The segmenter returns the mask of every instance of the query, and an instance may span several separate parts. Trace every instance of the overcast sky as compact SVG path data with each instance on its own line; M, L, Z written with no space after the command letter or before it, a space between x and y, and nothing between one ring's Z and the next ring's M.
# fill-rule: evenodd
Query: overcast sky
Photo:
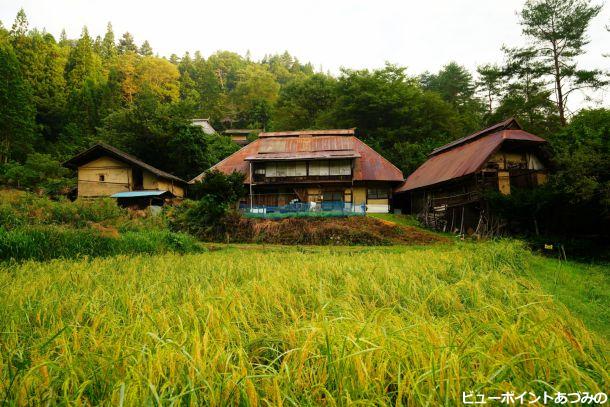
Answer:
M104 34L107 22L112 22L117 39L125 31L131 32L138 44L147 38L156 53L165 56L200 50L205 57L219 49L234 51L244 55L248 49L255 60L269 53L288 51L303 61L311 61L316 68L337 73L340 67L357 68L373 68L382 66L387 61L408 67L411 74L437 70L452 59L474 71L479 64L502 61L501 45L519 45L522 41L517 13L523 5L523 0L479 0L359 1L220 0L213 1L159 0L137 1L119 0L0 0L0 19L9 29L19 8L25 8L31 27L44 28L57 37L64 27L70 38L78 37L83 26L87 26L92 36ZM603 28L610 23L610 5L606 5L589 30L588 54L581 59L582 66L609 69L610 58L603 58L602 53L610 53L610 34Z

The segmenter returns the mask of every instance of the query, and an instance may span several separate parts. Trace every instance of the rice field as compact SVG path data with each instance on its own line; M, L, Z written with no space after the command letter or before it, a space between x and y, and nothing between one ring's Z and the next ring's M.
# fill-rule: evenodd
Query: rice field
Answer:
M474 391L496 396L505 391L592 392L609 390L608 341L591 331L528 276L534 257L515 242L492 242L419 247L321 247L227 246L201 254L144 255L0 265L0 402L11 405L67 404L84 405L313 405L461 405L461 391Z

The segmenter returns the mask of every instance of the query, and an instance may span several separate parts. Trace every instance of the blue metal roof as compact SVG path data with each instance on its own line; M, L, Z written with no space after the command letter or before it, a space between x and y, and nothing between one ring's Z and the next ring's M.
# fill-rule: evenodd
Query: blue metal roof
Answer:
M140 190L142 191L137 191L121 192L111 195L112 198L119 198L140 197L153 197L163 195L169 191L163 190Z

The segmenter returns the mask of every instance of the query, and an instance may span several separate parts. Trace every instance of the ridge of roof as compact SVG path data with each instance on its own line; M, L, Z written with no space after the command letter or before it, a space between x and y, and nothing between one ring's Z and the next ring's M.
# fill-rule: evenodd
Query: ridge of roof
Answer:
M507 130L512 125L516 125L517 129L521 130L521 127L514 117L510 117L510 118L469 135L453 141L444 145L434 149L428 156L432 156L447 150L451 149L460 145L468 142L473 141L478 138L491 133L495 133L502 130Z
M340 136L355 135L355 128L348 129L335 129L313 130L286 131L274 132L261 132L258 136L262 138L269 137L287 137L310 136Z
M64 166L69 167L76 167L76 161L97 149L101 149L111 153L120 158L163 178L174 180L182 183L186 183L186 181L174 175L159 169L148 164L136 157L103 142L98 142L86 150L80 153L63 163Z

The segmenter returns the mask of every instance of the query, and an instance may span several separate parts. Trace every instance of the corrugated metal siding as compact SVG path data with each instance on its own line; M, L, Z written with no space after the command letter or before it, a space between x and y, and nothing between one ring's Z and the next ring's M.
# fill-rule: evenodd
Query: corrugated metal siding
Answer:
M286 137L268 138L260 139L260 143L258 149L258 154L271 153L286 153L309 152L353 150L353 141L351 137L323 136L317 136L315 137Z

